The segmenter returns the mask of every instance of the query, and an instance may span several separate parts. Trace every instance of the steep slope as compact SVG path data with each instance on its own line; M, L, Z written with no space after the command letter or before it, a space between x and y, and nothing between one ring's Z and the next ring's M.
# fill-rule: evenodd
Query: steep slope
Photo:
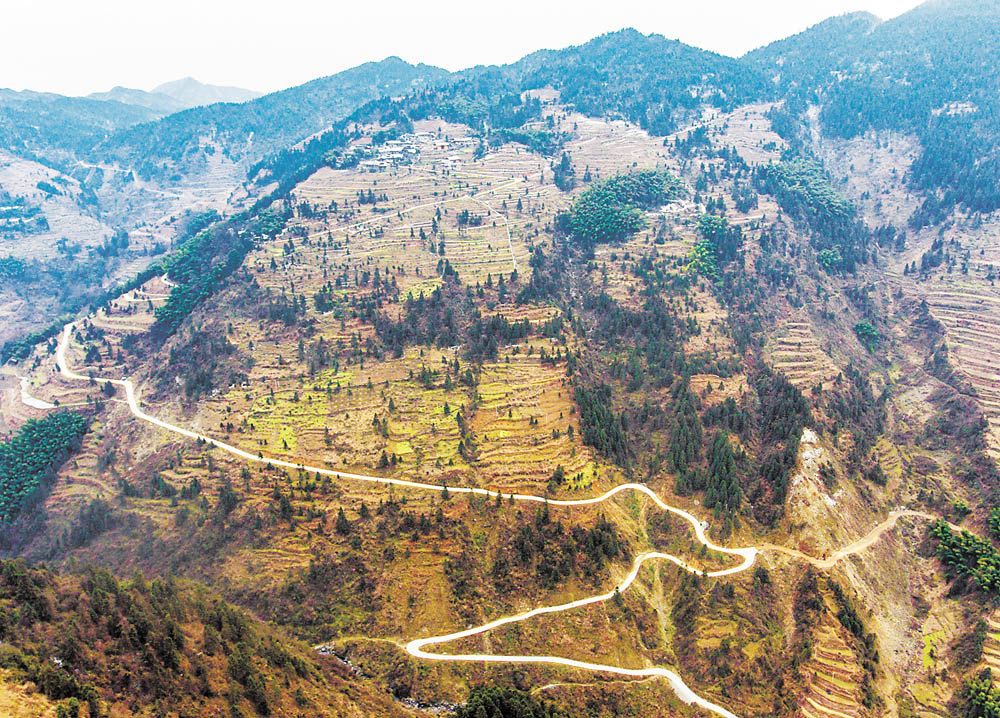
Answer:
M865 12L855 12L827 19L801 32L747 53L742 60L766 73L783 91L808 90L825 84L829 79L829 73L845 62L845 58L857 55L864 43L871 40L870 35L882 21L872 14Z
M795 112L804 110L804 101L818 98L822 130L830 136L848 139L873 131L894 131L918 136L923 149L911 169L910 185L926 195L922 206L911 220L915 227L945 219L955 206L971 212L989 212L1000 209L1000 187L996 147L1000 132L998 102L1000 79L994 69L1000 58L1000 4L995 0L932 0L902 15L876 26L871 16L853 15L831 20L799 35L746 55L745 61L774 78L778 86L793 92Z
M106 571L84 566L62 575L27 567L17 560L0 563L0 614L5 617L2 627L0 702L29 680L41 694L19 704L28 716L58 702L58 715L102 715L135 716L168 713L184 715L285 715L301 712L319 716L411 715L367 681L358 679L335 660L324 658L212 596L202 587L169 579L147 583L138 574L130 581L119 581Z

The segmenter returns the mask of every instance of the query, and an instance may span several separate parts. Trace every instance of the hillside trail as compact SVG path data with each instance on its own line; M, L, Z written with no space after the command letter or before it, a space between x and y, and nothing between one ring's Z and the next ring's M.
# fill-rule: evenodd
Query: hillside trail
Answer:
M768 543L764 543L759 547L761 551L771 551L790 556L809 563L819 569L825 570L831 568L841 560L849 556L860 553L874 545L884 533L894 528L899 519L903 517L913 517L936 521L941 517L917 510L900 509L895 509L890 512L888 517L874 527L869 533L843 548L836 551L827 557L817 558L790 547ZM950 523L952 530L961 531L960 527Z
M770 544L754 547L732 548L717 545L706 536L707 525L683 509L669 505L644 484L628 483L614 487L600 496L583 499L556 499L528 494L513 494L508 497L518 501L569 507L599 504L623 492L643 493L661 509L678 516L690 523L699 542L709 549L742 559L736 566L712 571L701 570L670 554L654 551L641 553L634 560L631 572L609 592L557 605L540 607L453 633L411 640L404 648L412 656L426 660L518 664L545 664L634 678L666 678L680 700L727 718L737 718L736 714L698 695L688 687L677 673L663 667L627 668L547 655L450 654L428 652L425 648L481 634L499 627L527 620L537 616L562 612L610 600L627 590L637 578L644 564L651 561L670 561L685 571L702 576L719 577L740 573L752 567L761 551L772 551L806 561L821 569L828 569L844 558L869 548L904 515L934 520L938 517L919 511L897 510L866 535L827 558L818 559L791 548ZM211 445L247 461L325 475L335 479L346 479L442 492L442 485L339 471L254 454L219 440L164 421L145 413L140 406L132 380L93 377L97 381L123 387L130 412L137 418L170 432ZM91 381L92 377L73 372L68 366L66 355L75 323L71 322L64 327L55 357L59 372L66 380ZM447 486L449 493L471 494L495 498L503 495L497 491L473 487Z

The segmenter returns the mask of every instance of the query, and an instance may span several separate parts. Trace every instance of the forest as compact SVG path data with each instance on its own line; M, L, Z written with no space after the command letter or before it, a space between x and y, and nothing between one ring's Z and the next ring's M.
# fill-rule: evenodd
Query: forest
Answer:
M817 258L822 269L833 272L853 272L858 264L868 261L867 248L870 241L870 232L860 219L852 205L834 189L824 169L815 160L799 158L763 167L755 172L755 183L759 191L773 195L785 212L806 224L811 230L811 240L818 253Z
M53 471L79 446L82 437L88 427L88 419L80 413L68 411L59 411L48 414L42 419L32 419L25 423L11 439L0 444L0 524L11 524L18 516L22 510L38 500L40 494L54 477Z
M586 247L599 243L619 241L641 229L644 225L642 211L664 205L680 196L681 186L680 181L665 171L641 170L618 175L606 180L594 182L577 197L568 212L558 215L556 223L577 242Z
M939 520L931 526L930 535L937 543L937 553L939 558L954 575L971 578L980 589L988 593L1000 593L1000 553L989 540L981 538L967 531L954 532L945 521Z
M170 578L146 581L141 574L122 581L100 567L78 566L71 572L56 574L43 567L30 567L20 560L0 561L0 666L22 680L31 680L43 694L59 703L60 716L76 716L79 708L86 707L90 716L113 715L135 703L180 715L214 714L225 708L227 715L282 715L291 710L314 712L313 700L326 698L326 692L344 688L342 680L317 663L313 653L196 586Z

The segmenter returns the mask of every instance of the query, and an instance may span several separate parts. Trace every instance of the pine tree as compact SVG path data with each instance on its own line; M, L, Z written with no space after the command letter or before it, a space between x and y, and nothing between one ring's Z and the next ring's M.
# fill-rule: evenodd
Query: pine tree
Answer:
M336 532L341 535L346 535L350 532L351 526L341 506L338 510L338 513L335 525Z

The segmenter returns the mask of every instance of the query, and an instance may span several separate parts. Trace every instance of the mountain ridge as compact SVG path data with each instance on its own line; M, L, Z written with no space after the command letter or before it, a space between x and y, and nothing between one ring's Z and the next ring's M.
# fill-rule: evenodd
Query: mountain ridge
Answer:
M202 83L192 77L188 76L177 80L165 82L153 88L150 92L166 95L175 99L187 108L210 104L218 102L239 103L254 99L261 96L265 93L232 86L225 86Z

